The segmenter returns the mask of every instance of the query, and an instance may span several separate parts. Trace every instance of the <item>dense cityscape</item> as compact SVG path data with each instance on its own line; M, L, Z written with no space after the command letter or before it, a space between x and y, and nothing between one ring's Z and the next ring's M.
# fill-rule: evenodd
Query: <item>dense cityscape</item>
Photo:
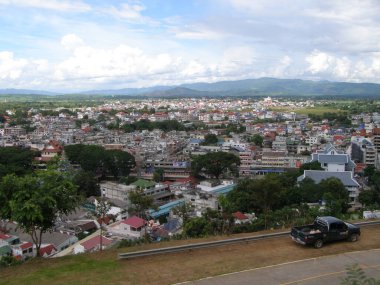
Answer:
M0 285L108 284L269 285L313 284L350 285L380 284L380 42L380 2L373 0L337 0L333 1L273 0L108 0L0 0L0 228Z
M201 98L125 100L110 99L90 107L26 108L15 101L2 110L0 131L2 191L2 252L23 259L37 255L47 257L95 251L117 244L121 246L162 240L256 231L265 229L289 227L293 224L311 222L316 214L322 214L361 219L364 212L369 217L378 215L379 195L379 183L380 113L346 112L351 101L330 101L314 99L306 100L264 97L255 99L227 99ZM48 216L49 221L31 220L18 216L11 202L18 197L6 190L17 185L16 176L36 174L41 181L47 179L41 172L58 173L60 178L69 183L75 198L67 208L77 210L73 213L65 209L56 209L57 218ZM35 238L30 230L31 223L37 233L44 232ZM35 206L40 212L42 208L38 201ZM342 108L332 112L334 104ZM107 209L99 212L103 203ZM28 180L24 187L32 187ZM13 201L22 204L27 200ZM99 229L104 234L100 240Z

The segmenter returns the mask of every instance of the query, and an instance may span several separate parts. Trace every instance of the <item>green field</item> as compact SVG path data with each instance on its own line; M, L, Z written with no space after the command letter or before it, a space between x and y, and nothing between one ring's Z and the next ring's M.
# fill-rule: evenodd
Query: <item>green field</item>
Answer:
M322 115L325 113L332 113L343 112L342 110L336 109L329 107L324 107L304 108L296 109L292 108L276 107L271 107L270 110L280 112L294 112L298 114L305 114Z

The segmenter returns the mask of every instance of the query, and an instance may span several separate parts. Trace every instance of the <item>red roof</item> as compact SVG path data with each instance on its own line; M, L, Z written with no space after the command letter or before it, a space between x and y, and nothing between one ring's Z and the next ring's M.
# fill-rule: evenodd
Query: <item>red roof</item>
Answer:
M22 250L27 249L31 247L33 247L33 243L29 242L26 242L22 244L21 243L20 247Z
M232 214L236 219L241 220L245 220L249 218L244 214L239 211L237 212L236 212Z
M374 128L372 131L372 133L376 135L380 135L380 128Z
M40 255L43 256L46 254L46 255L50 255L54 252L52 251L57 251L55 247L53 246L55 245L50 244L40 248Z
M133 216L121 222L135 228L139 228L145 225L146 223L147 222L143 219L139 217L135 216Z
M343 140L346 138L344 136L340 135L334 135L333 138L334 141L339 140Z
M87 251L92 249L100 245L100 236L98 235L80 244L85 248L86 252ZM112 240L109 239L103 236L102 237L102 242L103 246L106 246L112 243Z
M10 238L12 236L10 236L6 234L0 233L0 239L5 240Z

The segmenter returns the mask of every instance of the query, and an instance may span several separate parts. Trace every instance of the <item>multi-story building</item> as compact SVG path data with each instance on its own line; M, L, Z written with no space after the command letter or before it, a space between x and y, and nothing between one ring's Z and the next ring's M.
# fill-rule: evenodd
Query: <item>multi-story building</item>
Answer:
M349 155L344 153L339 152L336 148L329 144L325 149L312 154L311 162L318 161L323 169L324 170L305 170L302 176L298 177L297 181L300 182L306 178L309 178L313 180L317 183L321 182L322 180L334 177L340 180L343 184L349 193L350 203L353 205L358 201L359 189L360 186L353 176L353 173L356 165L351 159Z
M364 164L369 165L376 167L377 165L378 152L373 144L368 138L360 137L353 137L351 141L351 146L350 148L351 152L351 156L354 160Z

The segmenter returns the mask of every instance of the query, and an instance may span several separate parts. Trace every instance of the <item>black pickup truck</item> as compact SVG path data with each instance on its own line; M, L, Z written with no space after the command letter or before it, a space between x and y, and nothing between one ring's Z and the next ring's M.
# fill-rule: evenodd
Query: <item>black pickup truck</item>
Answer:
M345 222L334 217L328 216L323 217L317 217L313 224L300 226L292 228L291 233L291 238L296 242L305 245L314 245L315 248L321 248L325 242L335 241L340 240L348 240L353 242L357 241L360 235L360 229L358 226Z

